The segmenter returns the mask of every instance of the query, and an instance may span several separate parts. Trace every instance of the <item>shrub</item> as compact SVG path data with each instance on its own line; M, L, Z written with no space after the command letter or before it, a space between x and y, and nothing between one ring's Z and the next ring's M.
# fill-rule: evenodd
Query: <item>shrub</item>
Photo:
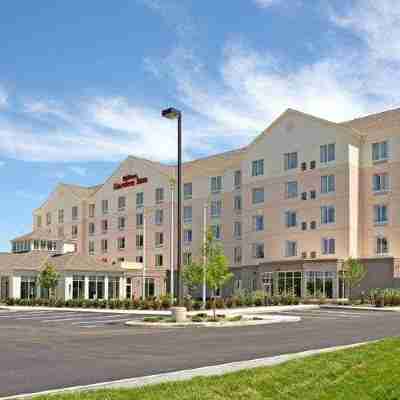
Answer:
M155 310L160 310L161 308L161 303L159 299L155 298L152 301L152 309Z
M199 317L201 316L195 315L191 317L191 321L193 322L200 323L198 322L203 322L203 318Z
M237 315L227 318L227 321L232 322L236 322L242 320L242 315Z
M171 308L171 298L167 296L162 296L160 300L161 300L161 308L163 309L167 309Z
M215 299L216 304L216 308L220 309L224 309L225 307L225 302L223 298L219 297Z
M193 309L197 311L197 310L201 310L203 304L202 301L195 300L197 301L193 301Z
M281 302L281 300L280 296L275 295L274 297L273 295L271 299L272 305L276 306L280 304Z
M244 302L245 306L250 307L254 306L255 300L255 299L252 293L247 293L244 299Z
M164 320L163 317L157 316L147 316L149 317L144 317L143 320L145 322L153 323L160 322Z
M192 310L193 306L192 298L189 296L185 296L184 301L184 308L185 306L187 310L190 311Z

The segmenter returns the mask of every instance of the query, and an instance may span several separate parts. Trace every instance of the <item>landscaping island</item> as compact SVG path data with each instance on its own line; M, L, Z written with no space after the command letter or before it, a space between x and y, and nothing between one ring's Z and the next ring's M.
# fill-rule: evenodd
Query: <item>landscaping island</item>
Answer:
M120 389L70 393L38 397L37 400L101 400L105 399L114 400L192 400L196 399L215 400L262 399L285 400L293 399L312 400L373 400L396 399L400 398L400 338L389 339L355 348L334 352L288 362L274 367L264 367L242 371L216 377L196 378L187 381L162 384L133 389Z

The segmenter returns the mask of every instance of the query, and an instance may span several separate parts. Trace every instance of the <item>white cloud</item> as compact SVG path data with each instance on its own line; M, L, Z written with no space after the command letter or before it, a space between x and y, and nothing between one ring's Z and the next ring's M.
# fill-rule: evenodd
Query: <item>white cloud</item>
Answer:
M0 108L3 108L7 106L8 102L8 94L5 89L0 86Z
M6 165L5 161L1 160L0 161L0 168L5 166Z
M255 4L259 7L264 8L266 8L277 5L283 1L281 0L254 0Z
M68 169L72 172L77 175L82 176L82 177L87 175L87 169L83 167L79 166L69 166Z

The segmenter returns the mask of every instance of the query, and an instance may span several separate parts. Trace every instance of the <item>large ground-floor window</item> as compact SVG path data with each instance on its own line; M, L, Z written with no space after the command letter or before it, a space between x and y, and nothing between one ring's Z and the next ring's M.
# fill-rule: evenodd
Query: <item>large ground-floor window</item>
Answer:
M111 276L110 278L109 276L108 287L108 298L111 299L119 299L120 295L120 278L118 277Z
M104 288L105 282L104 284L105 279L104 276L89 276L89 299L104 299Z
M22 276L21 279L21 298L24 299L32 299L37 297L37 288L36 277Z
M0 284L0 298L2 299L6 299L10 297L10 278L8 277L1 277Z
M132 278L128 278L130 277L126 278L126 297L127 299L131 299L133 294L133 282Z
M337 284L339 291L335 294L340 296L340 280L338 280L338 273L331 271L281 271L277 272L267 272L262 275L264 288L269 295L277 295L290 294L299 297L319 297L334 298L334 288Z
M72 292L73 296L73 299L84 299L85 293L85 279L84 275L73 275L73 288Z
M145 278L145 297L154 297L155 295L155 280L152 278Z

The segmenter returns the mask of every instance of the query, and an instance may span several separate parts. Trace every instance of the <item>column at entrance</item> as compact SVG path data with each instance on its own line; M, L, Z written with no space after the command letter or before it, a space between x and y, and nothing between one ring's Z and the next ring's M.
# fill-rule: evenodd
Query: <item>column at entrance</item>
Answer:
M90 277L86 276L84 278L84 298L85 300L89 299L89 278Z
M20 299L21 297L21 277L17 276L15 276L11 278L11 297L15 299Z
M109 279L108 275L105 275L104 280L104 300L108 300L109 296L108 290L109 288Z

